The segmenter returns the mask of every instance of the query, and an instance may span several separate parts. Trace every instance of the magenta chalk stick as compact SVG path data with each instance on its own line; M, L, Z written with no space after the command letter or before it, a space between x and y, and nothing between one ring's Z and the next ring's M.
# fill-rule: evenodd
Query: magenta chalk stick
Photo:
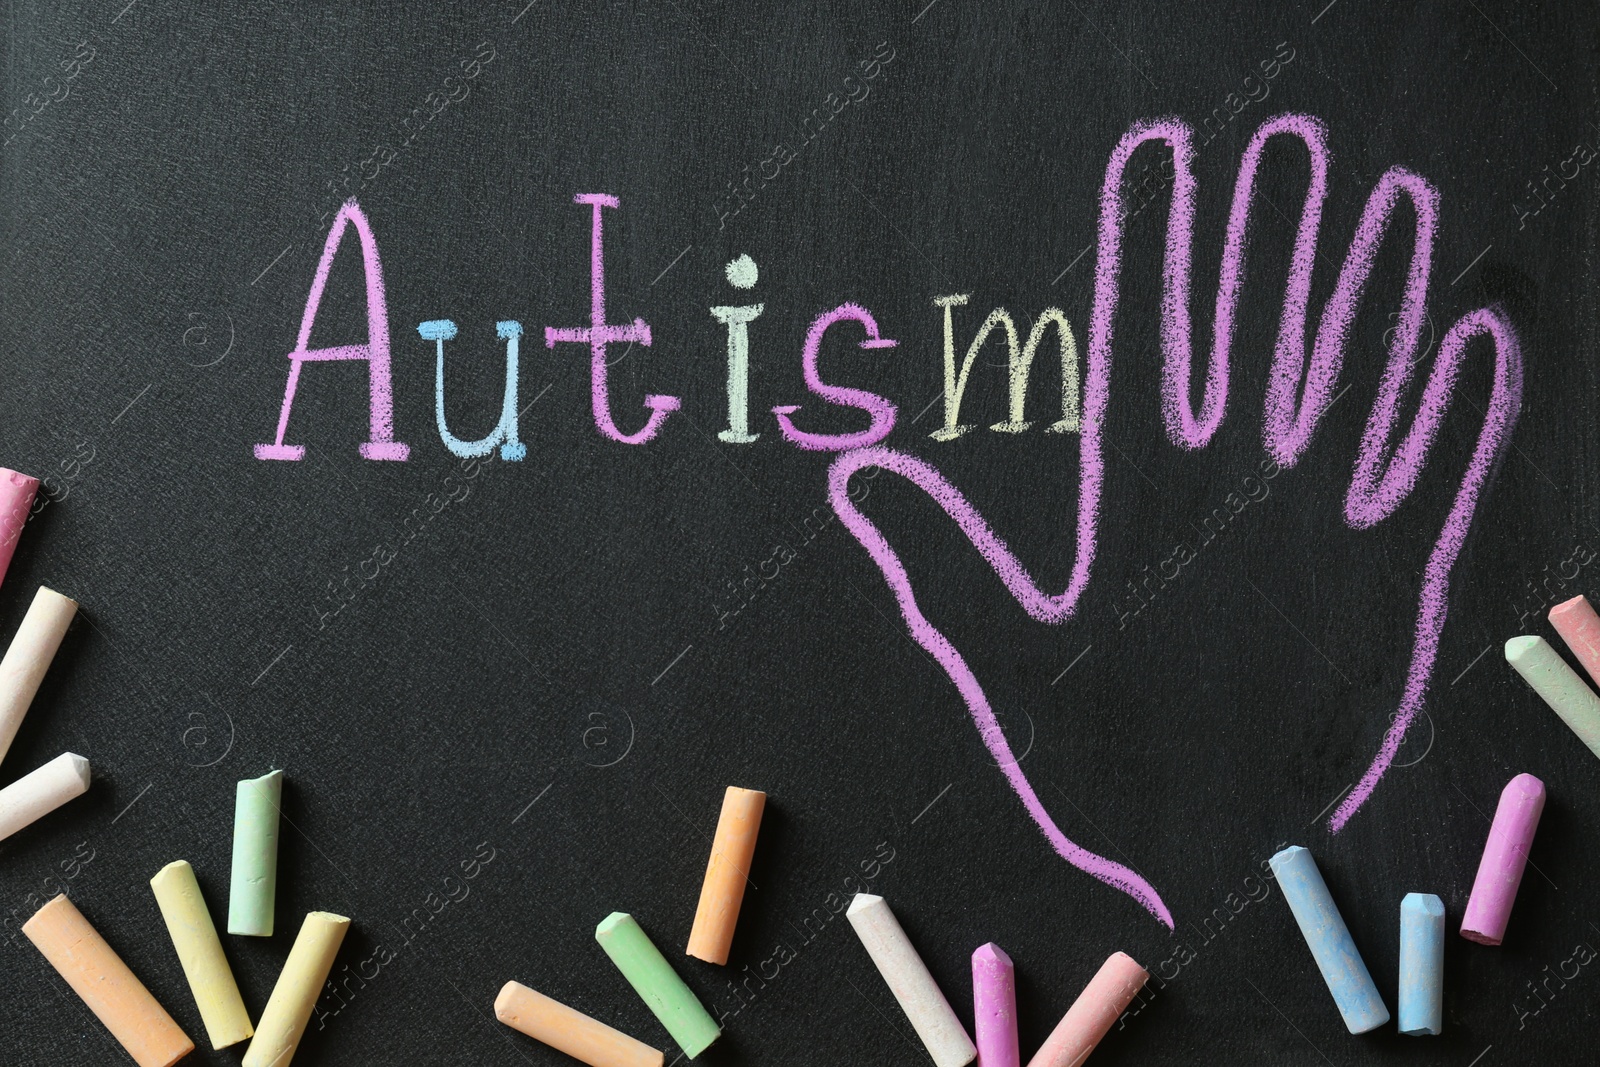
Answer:
M1584 596L1579 595L1552 608L1549 613L1550 622L1591 678L1600 684L1600 618Z
M978 1067L1020 1067L1013 961L999 946L991 942L980 947L973 954L971 960L974 995L974 1017Z
M3 581L24 526L27 521L40 483L37 479L6 468L0 468L0 583Z
M1542 780L1524 772L1513 778L1502 792L1469 900L1466 907L1460 932L1463 938L1485 945L1501 944L1545 802L1546 792Z

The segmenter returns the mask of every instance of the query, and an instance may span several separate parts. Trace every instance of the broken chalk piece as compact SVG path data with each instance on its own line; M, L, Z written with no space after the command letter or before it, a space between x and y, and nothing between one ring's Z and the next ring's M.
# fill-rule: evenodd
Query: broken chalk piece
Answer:
M7 838L64 804L86 792L90 784L90 764L83 756L68 752L41 766L0 791L0 840Z
M37 592L18 630L0 663L0 760L4 759L78 608L76 602L42 585Z
M63 893L45 904L21 928L54 968L141 1067L169 1067L193 1051L194 1044L69 899Z
M847 911L847 918L897 1001L938 1067L962 1067L976 1059L977 1051L963 1026L884 899L876 895L857 893Z
M275 770L257 779L240 781L237 786L230 890L227 929L231 935L272 936L274 928L275 897L281 798L284 774L282 770Z
M1014 963L998 945L990 942L975 950L971 958L974 1001L975 1037L979 1067L1020 1067L1020 1057L1016 1008Z
M729 786L725 792L712 849L686 951L688 955L719 965L726 965L740 910L766 800L765 792Z
M241 1067L288 1067L301 1039L350 923L347 917L325 912L312 912L307 915L256 1027L256 1033L242 1060Z
M0 582L2 582L24 527L30 515L39 485L38 479L7 468L0 468Z
M1290 846L1275 854L1268 862L1350 1034L1365 1033L1387 1023L1391 1017L1310 852L1300 846Z
M179 860L165 866L149 881L213 1048L221 1049L250 1038L254 1030L191 865L186 861Z
M1545 802L1546 792L1542 781L1530 773L1516 775L1503 789L1464 914L1460 932L1462 937L1480 944L1494 946L1502 942Z
M1600 700L1584 681L1572 670L1549 643L1539 636L1518 636L1507 641L1505 647L1506 660L1594 754L1600 757Z
M592 1067L663 1067L664 1053L513 980L503 986L494 1003L496 1017L503 1023Z
M1148 980L1148 972L1129 956L1119 951L1112 954L1102 965L1031 1060L1028 1067L1079 1067L1110 1030Z
M1434 894L1408 893L1402 900L1400 912L1398 1027L1400 1033L1412 1036L1434 1036L1440 1034L1442 1027L1443 964L1445 935L1445 910L1441 898Z
M635 921L628 913L614 912L599 924L594 935L597 942L688 1057L693 1058L714 1043L720 1036L720 1027Z

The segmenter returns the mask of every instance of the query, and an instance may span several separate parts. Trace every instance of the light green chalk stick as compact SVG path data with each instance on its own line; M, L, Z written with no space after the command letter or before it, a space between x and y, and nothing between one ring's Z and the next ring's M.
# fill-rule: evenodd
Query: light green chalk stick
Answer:
M1543 638L1536 636L1520 636L1508 640L1505 646L1505 655L1508 662L1596 756L1600 758L1600 699Z
M283 771L276 770L258 779L240 781L237 786L231 881L227 929L231 935L272 936L274 928L276 875Z
M689 1058L695 1057L716 1041L720 1035L719 1026L650 940L631 915L615 911L600 923L595 932L596 940Z

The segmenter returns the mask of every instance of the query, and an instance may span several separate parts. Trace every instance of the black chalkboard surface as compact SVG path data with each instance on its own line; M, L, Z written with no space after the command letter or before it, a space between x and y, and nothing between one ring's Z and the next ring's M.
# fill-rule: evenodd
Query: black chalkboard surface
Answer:
M0 633L11 635L41 583L83 607L0 773L3 785L68 749L92 761L90 793L0 845L0 1062L36 1065L131 1062L21 934L20 922L64 890L201 1047L186 1063L238 1064L244 1046L211 1052L147 882L168 861L189 859L216 914L226 912L235 781L286 769L276 936L223 938L249 1008L259 1014L306 911L332 910L355 920L295 1065L565 1063L493 1019L495 991L514 978L677 1054L592 938L608 912L631 911L725 1028L707 1064L919 1064L930 1062L841 913L856 890L883 894L969 1027L972 950L994 940L1015 958L1024 1056L1039 1044L1106 956L1125 950L1155 975L1093 1064L1559 1064L1591 1058L1599 939L1600 764L1503 662L1506 638L1549 631L1548 606L1600 586L1595 333L1597 18L1586 5L1313 3L1281 5L556 3L240 6L112 3L6 6L0 187L0 463L47 479L0 593ZM1450 915L1443 1035L1347 1034L1264 861L1286 843L1311 848L1391 1010L1401 896L1437 892ZM770 794L731 963L719 968L682 956L724 786ZM1501 786L1527 770L1550 794L1504 946L1474 946L1455 936ZM601 220L603 308L594 308L594 220ZM516 403L503 400L514 342Z

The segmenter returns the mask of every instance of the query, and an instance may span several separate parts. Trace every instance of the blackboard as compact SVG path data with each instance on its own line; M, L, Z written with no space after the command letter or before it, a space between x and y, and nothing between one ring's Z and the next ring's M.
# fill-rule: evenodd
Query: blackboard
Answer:
M248 1005L259 1013L305 911L324 908L355 920L296 1064L561 1063L492 1017L495 990L516 978L660 1047L668 1038L593 943L593 926L614 909L633 912L726 1028L708 1064L921 1064L927 1059L840 912L858 888L884 895L969 1025L971 950L993 939L1016 959L1024 1052L1036 1047L1106 955L1123 949L1157 976L1093 1063L1582 1063L1600 979L1572 961L1600 942L1591 866L1600 829L1595 760L1503 663L1505 638L1548 631L1549 605L1598 586L1594 257L1595 15L1582 5L1164 4L780 4L166 5L113 2L5 9L0 463L48 478L0 594L0 632L10 635L40 583L84 606L3 768L1 784L69 749L93 762L91 792L0 846L0 1044L9 1063L127 1062L17 927L62 887L201 1045L204 1035L146 882L167 861L189 859L215 911L225 907L235 781L287 769L277 935L225 940ZM1265 413L1313 156L1296 133L1260 151L1222 403L1203 403L1236 180L1262 126L1286 114L1323 138L1327 190L1306 267L1308 354L1376 189L1395 201L1337 349L1343 360L1291 464L1279 462ZM1263 861L1286 843L1310 847L1391 1007L1401 895L1438 892L1452 917L1443 1036L1347 1035ZM1012 433L1003 327L976 354L958 420L974 428L945 441L944 296L958 361L991 310L1005 307L1023 334L1050 307L1069 322L1102 467L1093 558L1073 598L1022 606L910 467L944 478L1054 598L1081 564L1086 411L1061 411L1058 334L1038 344L1022 431ZM381 257L396 460L363 456L373 425L368 361L306 362L283 439L273 437L319 256L352 197ZM1043 811L1073 842L1149 883L1174 924L1064 860L1030 817L940 658L918 640L850 510L883 533L927 618L971 670ZM732 783L771 795L731 964L722 970L682 956L723 788ZM1492 950L1454 938L1499 788L1528 770L1551 794L1505 945ZM1475 323L1415 485L1349 496L1396 338L1417 331L1387 459L1459 322ZM808 390L801 356L813 322L844 303L865 308L890 347L861 348L862 320L839 320L818 341L821 378L892 402L898 471L864 464L835 508L828 473L841 454L788 441L771 409L808 434L862 434L870 418ZM589 349L545 334L589 326L592 216L603 215L607 323L647 323L651 342L609 346L609 412L624 436L645 427L647 395L679 397L648 442L623 444L597 430ZM1108 269L1101 189L1119 144L1156 123L1189 130L1188 184L1159 136L1128 156L1113 332L1095 339L1097 281ZM1178 186L1192 196L1189 395L1164 377L1163 264ZM502 414L507 322L519 322L519 459L455 456L436 429L436 343L417 325L447 319L445 416L461 441L490 435ZM334 255L311 346L367 344L368 306L354 227ZM1423 696L1386 773L1361 792L1403 700L1429 588L1445 598ZM728 328L710 309L757 304L748 325L750 442L728 442ZM1473 469L1479 480L1441 585L1427 569ZM752 289L730 285L727 266L746 255L759 267ZM273 442L304 447L297 462L256 456ZM188 1061L237 1063L241 1046Z

